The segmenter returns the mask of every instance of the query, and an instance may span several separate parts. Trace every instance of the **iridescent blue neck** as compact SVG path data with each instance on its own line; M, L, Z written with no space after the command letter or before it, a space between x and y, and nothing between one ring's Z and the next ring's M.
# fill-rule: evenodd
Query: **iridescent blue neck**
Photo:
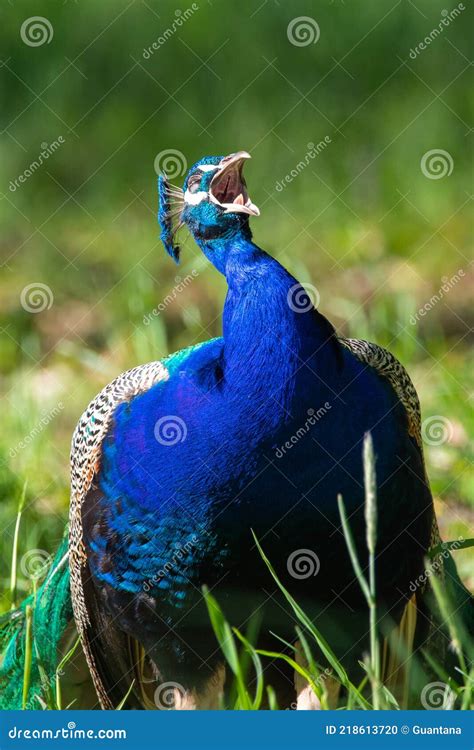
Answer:
M226 276L228 287L223 316L224 358L225 381L235 390L246 394L246 398L268 403L272 396L282 409L289 408L295 389L302 387L316 362L325 371L334 364L333 330L326 320L312 306L295 278L275 260L253 243L250 237L239 234L231 237L205 241L201 245L202 250L219 271Z
M226 234L221 234L216 238L196 238L197 244L208 259L216 268L221 273L227 277L227 263L231 256L240 254L242 258L255 249L259 250L256 245L252 242L252 235L250 229L248 226L241 227L239 231L230 231Z

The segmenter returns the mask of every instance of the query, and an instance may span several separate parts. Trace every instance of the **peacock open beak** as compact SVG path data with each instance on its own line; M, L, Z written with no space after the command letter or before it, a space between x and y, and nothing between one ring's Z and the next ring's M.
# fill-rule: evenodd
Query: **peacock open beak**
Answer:
M249 198L245 181L242 174L243 166L246 160L251 158L247 152L240 151L223 158L218 166L217 170L211 181L209 191L209 197L211 201L225 208L225 213L235 212L244 213L255 216L259 216L260 212L258 208Z

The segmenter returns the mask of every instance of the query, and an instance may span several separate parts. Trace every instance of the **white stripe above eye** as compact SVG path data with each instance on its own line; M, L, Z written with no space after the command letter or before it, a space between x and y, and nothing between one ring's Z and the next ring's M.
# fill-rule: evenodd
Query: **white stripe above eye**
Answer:
M212 171L217 169L218 167L214 165L201 165L197 168L204 172Z
M184 197L184 201L190 205L197 205L208 197L208 193L204 191L200 191L192 194L189 190L186 190Z

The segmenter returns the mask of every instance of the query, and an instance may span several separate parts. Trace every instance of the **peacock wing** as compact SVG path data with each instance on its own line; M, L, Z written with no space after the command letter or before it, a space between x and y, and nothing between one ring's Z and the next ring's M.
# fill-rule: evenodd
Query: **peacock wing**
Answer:
M108 691L104 683L103 655L98 650L93 633L91 618L93 603L89 601L87 596L89 573L83 536L82 509L86 497L93 488L93 481L100 469L103 439L106 435L115 411L118 406L145 392L158 383L168 379L168 370L162 362L157 361L130 369L113 380L92 400L79 421L73 435L71 451L71 494L69 524L69 558L71 594L74 616L88 665L98 697L103 708L113 708Z

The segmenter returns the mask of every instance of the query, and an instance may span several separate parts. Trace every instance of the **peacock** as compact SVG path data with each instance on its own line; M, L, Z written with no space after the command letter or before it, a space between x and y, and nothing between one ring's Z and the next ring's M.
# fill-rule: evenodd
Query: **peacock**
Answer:
M366 608L342 534L336 497L342 495L360 560L366 561L362 447L365 435L371 433L376 459L378 517L377 526L377 587L381 632L386 636L397 627L411 647L436 641L439 634L427 602L429 586L412 587L424 573L426 553L440 542L423 456L418 396L406 370L388 350L370 342L339 337L330 322L316 309L308 292L280 263L253 243L249 220L260 212L249 196L242 169L250 154L242 150L227 156L205 157L189 168L182 189L171 185L164 175L159 178L159 221L164 247L174 260L179 261L178 231L185 225L205 257L225 277L228 288L223 311L222 336L184 349L163 360L141 365L120 375L95 397L80 419L72 439L70 527L45 580L36 595L35 622L38 643L47 642L41 664L53 663L65 625L74 618L100 707L156 708L152 693L159 684L173 685L175 709L218 708L226 686L226 669L209 618L202 591L204 585L216 596L229 622L239 626L257 612L260 619L259 646L275 645L274 632L288 642L295 642L294 622L273 591L268 571L254 540L258 539L283 584L327 637L345 669L355 673L368 642ZM1 677L5 707L19 705L12 676L22 670L25 604L3 625L7 649ZM472 621L472 603L448 555L442 577ZM299 708L318 708L316 695L308 696L307 684L294 686L284 678L280 694L291 693ZM296 561L300 553L312 554L318 563L317 575L302 575ZM34 662L32 676L32 690L40 690L38 663Z

